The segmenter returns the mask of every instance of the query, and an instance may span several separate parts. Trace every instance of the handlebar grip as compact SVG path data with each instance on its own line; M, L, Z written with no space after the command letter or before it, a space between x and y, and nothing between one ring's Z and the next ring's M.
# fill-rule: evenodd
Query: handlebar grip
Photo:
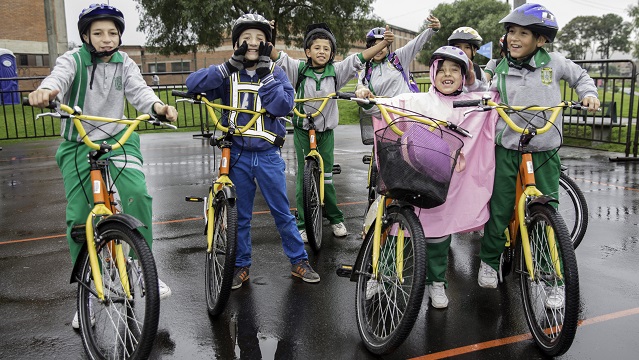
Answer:
M198 94L191 93L183 91L176 90L172 90L171 94L174 96L179 97L194 99L196 99L196 98Z
M46 108L49 109L55 110L57 108L58 104L59 103L55 100L51 100ZM27 97L23 97L22 100L22 105L25 106L32 106L29 101L29 98Z
M478 106L481 104L481 99L476 99L474 100L463 100L453 101L453 108L463 107L467 107Z
M349 92L337 92L336 95L339 99L342 99L349 100L356 97L355 93Z

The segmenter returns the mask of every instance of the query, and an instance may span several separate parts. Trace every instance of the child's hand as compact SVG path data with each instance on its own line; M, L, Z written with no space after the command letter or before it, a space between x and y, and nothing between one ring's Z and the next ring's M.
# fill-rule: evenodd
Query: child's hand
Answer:
M269 43L260 42L259 50L259 55L256 70L257 75L261 79L270 74L271 72L271 53L273 49L273 44Z
M469 59L468 66L468 70L466 74L466 86L470 86L474 84L476 79L476 73L475 73L473 64L472 60Z
M583 105L588 107L588 112L597 112L595 111L601 110L600 107L600 102L598 98L591 96L586 96L582 101Z
M162 115L166 117L166 119L172 122L176 121L178 116L178 113L175 107L168 105L162 104L158 102L156 102L153 106L153 108L154 112L158 115Z
M386 25L385 31L384 34L384 39L386 42L389 47L393 42L394 40L394 35L390 29L389 25Z
M270 19L269 24L271 28L271 30L274 30L275 28L275 20L271 20Z
M441 27L440 21L436 17L431 14L427 17L427 21L429 21L428 28L430 28L434 30L434 31L438 31Z
M370 89L366 87L359 87L355 92L356 97L359 98L366 99L370 98L374 98L374 96Z
M59 90L43 89L37 89L29 94L28 99L29 97L29 104L36 107L43 108L49 106L49 102L54 99L55 99L57 95L60 91Z
M244 66L245 55L248 49L248 45L245 40L235 51L230 60L225 63L230 73L236 72L242 70Z

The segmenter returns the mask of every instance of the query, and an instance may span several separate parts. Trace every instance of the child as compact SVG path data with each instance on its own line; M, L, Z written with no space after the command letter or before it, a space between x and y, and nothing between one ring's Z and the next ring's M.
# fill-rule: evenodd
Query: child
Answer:
M427 18L429 24L426 30L402 47L393 52L390 52L390 45L385 47L370 60L366 62L365 70L360 73L357 86L356 95L361 98L367 98L371 95L391 97L404 93L413 92L419 92L417 85L413 80L409 70L409 66L422 48L441 27L439 20L430 14ZM366 48L369 48L379 43L384 41L384 36L385 28L378 27L370 30L366 36Z
M291 82L296 84L296 98L303 98L321 97L338 91L352 79L356 76L356 71L361 70L365 62L392 43L394 37L392 32L387 28L384 34L384 40L360 53L351 55L342 61L333 63L336 49L336 42L332 33L325 23L308 25L304 41L304 45L307 61L302 61L290 58L283 50L279 54L273 53L272 58L277 59L277 64L283 68ZM337 206L337 200L332 178L332 170L334 162L334 137L333 130L338 124L339 117L337 103L333 101L328 103L323 111L323 116L314 119L317 130L317 145L324 162L325 185L324 190L324 212L330 223L335 236L343 237L349 234L344 224L344 215ZM306 238L303 209L303 172L305 155L309 152L308 122L303 118L293 117L294 131L294 141L298 165L296 193L296 198L298 213L298 228L303 238ZM317 102L308 102L300 106L302 113L315 112L317 107Z
M237 194L238 231L235 270L232 289L239 289L249 278L249 269L251 265L251 221L257 182L274 218L281 238L284 251L292 266L291 274L309 283L317 283L321 278L310 266L304 244L295 224L295 218L291 213L286 191L285 163L280 154L286 132L285 127L277 118L288 114L293 108L294 91L283 70L273 64L269 56L272 50L271 39L272 34L269 22L261 15L250 13L241 16L235 21L232 31L232 41L235 52L227 62L198 70L187 77L186 84L190 92L197 93L205 92L208 100L220 99L223 104L259 111L263 106L269 113L260 119L253 129L240 136L233 137L230 177L235 185ZM243 126L251 119L250 114L225 112L224 124L234 120L237 126Z
M503 103L514 105L531 105L550 106L558 104L561 100L560 80L564 80L575 89L582 103L592 112L600 106L597 90L594 83L585 70L557 52L548 53L542 47L545 43L553 41L558 30L557 22L552 12L537 4L524 4L514 10L500 21L506 29L508 51L505 58L497 66L491 88L499 91ZM504 233L512 214L515 197L516 178L520 159L518 148L520 134L512 131L504 121L499 121L497 125L496 148L495 152L496 168L493 194L490 202L491 216L484 229L485 233L481 240L480 256L481 260L478 278L479 286L486 288L497 288L499 256L503 251L506 241ZM560 113L553 126L559 131L551 131L535 137L527 148L533 151L533 160L535 164L545 164L536 169L536 184L542 193L548 194L557 193L560 170L560 161L557 150L561 143L562 118ZM533 119L532 115L526 119L512 117L519 127L526 127L529 122L538 127L545 125L545 121L540 121L540 117Z
M171 122L177 119L178 114L175 108L164 104L146 84L137 65L126 53L118 51L125 26L124 17L121 11L114 7L104 4L93 4L79 13L78 28L83 44L81 48L71 50L59 57L50 75L44 79L38 89L29 94L29 101L32 106L45 107L57 96L60 101L73 107L77 105L87 114L120 119L124 113L125 97L139 112L165 115ZM74 265L83 245L73 240L71 233L74 226L84 224L89 214L86 194L91 194L91 185L88 178L80 182L78 174L89 174L89 165L85 158L91 149L84 144L72 122L61 119L61 134L65 139L57 150L56 161L62 173L67 201L66 213L67 237L72 261ZM139 135L134 132L124 146L110 154L111 171L121 199L124 212L132 215L147 226L138 228L151 248L153 242L152 229L152 198L148 193L144 174L141 167L143 163ZM122 135L126 126L122 124L86 121L84 125L89 137L93 141L102 140L115 144ZM170 288L159 279L160 298L167 298L171 293ZM71 325L79 329L77 311Z
M428 260L427 265L427 275L428 295L434 308L446 308L449 301L444 290L448 285L445 277L448 261L448 253L453 233L472 231L482 227L489 217L488 204L491 194L494 169L494 130L497 117L496 112L484 113L473 113L465 117L466 108L452 108L453 101L481 98L481 94L463 92L470 61L461 49L450 46L442 46L433 53L430 63L430 77L432 85L427 93L406 93L390 99L380 99L376 101L396 106L438 119L450 121L469 131L474 137L460 137L464 143L456 171L452 175L446 202L439 206L428 209L415 208L427 239ZM382 120L375 120L375 128L379 129L387 124Z
M448 39L448 45L457 47L463 50L467 56L471 61L472 66L469 69L467 77L475 76L479 82L479 86L483 86L483 84L487 84L487 80L485 75L478 64L472 63L476 54L480 47L483 40L482 38L476 30L470 27L460 27L453 31L453 32Z

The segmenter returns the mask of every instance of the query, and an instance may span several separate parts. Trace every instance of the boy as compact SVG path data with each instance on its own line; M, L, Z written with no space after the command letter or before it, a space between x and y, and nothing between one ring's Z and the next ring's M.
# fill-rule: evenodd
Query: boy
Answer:
M231 59L223 64L201 69L187 77L186 84L190 92L197 93L205 92L209 100L219 99L226 105L260 111L261 106L269 112L258 120L254 128L239 136L233 137L230 177L236 187L237 195L238 229L235 270L232 289L239 289L249 278L249 269L251 265L251 221L257 182L274 218L281 238L284 251L292 266L291 274L309 283L317 283L321 278L310 266L304 244L295 224L295 218L291 213L286 191L285 163L280 152L286 132L285 127L277 118L288 114L294 106L294 91L283 70L273 64L269 56L272 50L271 39L271 25L262 15L250 13L241 16L235 21L232 31L232 41L235 51ZM244 126L252 117L245 113L225 112L223 123L234 121L237 126Z
M497 116L497 112L464 114L467 108L452 108L453 101L475 99L480 97L481 93L469 93L463 91L469 66L469 60L465 53L458 48L450 46L442 46L433 53L430 63L430 77L432 85L427 93L406 93L390 99L378 99L377 101L413 111L436 118L446 119L468 130L474 136L461 138L464 143L458 163L450 181L446 202L439 206L428 209L415 208L426 236L428 257L426 282L431 306L442 309L447 308L449 300L444 289L448 286L446 272L452 233L472 231L482 227L489 217L488 204L491 194L494 170L494 132ZM385 121L375 120L376 130L386 126ZM433 155L431 151L424 155Z
M356 72L362 69L365 62L392 43L394 36L387 26L384 36L384 40L360 53L351 55L342 61L333 64L336 48L336 40L326 23L308 25L304 41L305 54L308 60L302 61L290 58L287 54L282 51L278 53L273 52L272 57L285 71L290 81L296 84L296 98L307 98L320 97L336 92L356 76ZM318 150L323 159L325 177L324 198L325 202L324 211L332 227L333 234L338 237L348 236L348 232L344 224L344 215L337 206L337 200L332 178L332 170L334 162L334 138L333 129L337 127L339 118L337 103L333 101L327 104L323 112L324 116L315 118L315 125L317 129L317 142ZM309 152L309 145L308 124L304 118L293 117L294 131L294 142L298 165L296 192L296 198L298 213L298 228L306 242L303 206L303 172L305 155ZM315 112L317 102L307 102L302 106L301 113Z
M594 82L582 68L558 53L548 53L542 47L545 43L553 41L558 30L556 19L550 11L538 4L523 4L501 20L507 32L507 55L497 66L491 87L499 91L503 103L514 105L531 105L550 106L558 104L561 100L560 80L565 80L578 93L580 101L592 112L599 108L598 94ZM513 212L516 181L520 159L518 148L520 134L512 131L504 121L499 121L496 130L496 148L495 152L496 168L493 194L490 202L491 216L484 229L485 233L481 240L480 256L481 260L478 278L479 286L486 288L497 288L499 256L503 251L506 239L504 233ZM543 194L557 193L560 170L560 161L557 150L561 143L562 118L561 113L555 122L555 127L559 131L551 131L535 137L527 148L533 151L533 160L535 164L545 164L536 170L537 186ZM531 114L530 119L512 118L521 127L526 127L528 122L538 127L545 125L545 121L538 116L534 119ZM563 294L558 294L560 300L563 304Z
M29 94L29 101L32 106L45 107L57 96L61 102L82 108L84 113L120 119L124 113L125 97L139 112L165 115L169 121L176 121L178 114L175 108L164 104L146 84L137 65L126 53L118 51L125 25L123 13L116 8L105 4L92 4L81 12L78 22L78 28L83 44L81 48L72 50L59 57L50 75L44 79L38 89ZM78 174L89 174L89 163L84 161L91 149L84 145L71 121L62 119L61 124L64 139L56 153L56 161L62 173L67 201L66 213L67 237L73 264L83 246L72 239L71 232L74 226L84 224L89 214L86 195L91 193L90 180L80 181ZM132 215L147 226L138 228L151 249L153 240L152 231L152 199L147 190L144 173L141 168L143 163L138 134L134 132L124 146L110 154L111 170L121 199L124 212ZM88 121L85 125L89 138L94 141L101 140L113 143L122 136L125 126L120 124ZM171 293L170 288L159 279L160 298L167 298ZM77 311L71 325L79 329Z
M453 31L453 32L448 39L448 45L457 47L464 51L467 56L471 61L472 66L469 68L469 72L467 74L467 81L469 77L475 76L478 81L478 86L482 87L484 85L488 83L485 75L478 64L472 63L476 54L480 47L483 40L482 38L476 30L470 27L460 27Z

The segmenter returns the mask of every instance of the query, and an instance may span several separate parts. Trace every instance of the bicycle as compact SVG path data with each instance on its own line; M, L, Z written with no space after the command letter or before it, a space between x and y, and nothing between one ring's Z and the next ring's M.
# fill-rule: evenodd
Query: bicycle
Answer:
M241 134L250 129L260 117L266 113L265 109L258 111L237 108L209 101L203 94L196 94L173 90L172 95L176 97L183 97L175 102L188 102L194 104L204 104L215 127L224 134L218 138L209 133L202 135L209 138L209 144L221 150L221 156L218 175L213 179L208 191L208 197L200 197L188 196L184 199L189 202L204 202L205 233L207 242L205 266L205 282L207 309L210 315L215 317L223 312L230 296L235 266L238 222L236 204L236 189L229 176L232 141L232 137L236 134ZM224 126L218 118L215 109L223 111L233 111L250 114L252 118L247 124L239 128L232 124Z
M299 110L297 105L293 109L293 113L297 116L308 120L309 130L309 152L305 157L303 177L303 202L304 222L308 243L314 252L318 252L322 244L323 231L322 227L324 200L324 164L322 156L317 150L317 140L316 133L317 131L314 120L317 116L322 115L322 112L329 100L336 99L340 99L339 93L333 93L323 97L299 99L295 99L296 104L304 104L316 111L312 113L304 113ZM341 169L338 164L334 164L332 171L333 175L341 173ZM307 103L314 101L322 101L318 106L313 106Z
M48 108L56 111L37 114L36 119L44 116L71 119L85 144L93 150L88 155L93 196L93 207L84 225L74 227L71 234L75 241L86 243L78 256L70 281L78 283L77 298L78 317L83 346L91 359L145 359L150 355L158 328L160 304L156 264L147 242L137 229L146 226L133 216L122 212L115 185L109 169L110 158L101 159L102 156L121 148L142 120L157 126L175 127L145 113L134 119L114 119L96 116L84 115L79 107L72 108L67 105L51 102ZM99 144L90 140L83 125L86 120L125 124L129 126L119 141L111 146L105 141ZM25 98L22 105L29 105L29 100Z
M476 107L466 112L495 110L511 129L521 134L519 145L521 160L517 182L513 217L506 231L507 244L500 260L499 278L501 282L514 269L519 279L522 300L528 326L535 342L546 355L555 356L565 353L570 347L575 337L579 314L579 283L577 263L569 231L562 217L551 204L558 200L542 193L535 185L535 169L532 159L532 152L526 148L534 136L544 133L554 126L555 118L567 107L582 109L581 105L574 102L564 102L552 107L526 106L510 106L493 102L488 95L479 100L457 101L453 102L454 107ZM543 127L537 128L528 121L525 128L519 127L511 118L509 113L534 112L537 116L546 111L552 112Z
M353 96L350 100L377 106L386 125L375 131L375 156L379 168L376 190L380 195L378 200L372 203L370 211L375 217L365 237L354 265L341 265L337 270L337 276L346 277L356 283L356 317L360 336L368 350L377 355L388 354L401 345L410 333L419 313L425 289L426 267L426 239L419 219L415 213L414 207L429 208L437 206L445 202L452 173L464 142L454 133L464 136L471 136L468 132L452 123L435 119L413 112L382 104L370 99L358 99ZM433 159L438 158L445 161L428 163L436 167L415 169L409 154L424 150ZM408 134L416 134L418 131L423 135L417 142L405 141ZM349 96L342 93L342 98ZM439 179L436 174L444 176Z
M555 197L559 200L559 206L558 210L562 217L565 221L570 233L571 240L575 249L579 246L587 230L589 212L586 200L582 191L571 177L566 174L567 167L562 165L559 181L560 188L558 193Z

